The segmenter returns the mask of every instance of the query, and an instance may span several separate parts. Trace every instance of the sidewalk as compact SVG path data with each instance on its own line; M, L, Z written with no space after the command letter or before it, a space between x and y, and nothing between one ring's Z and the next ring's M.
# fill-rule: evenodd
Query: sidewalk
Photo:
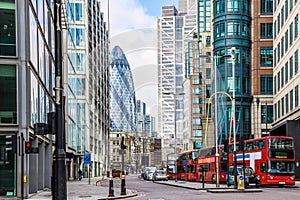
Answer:
M220 184L218 188L217 189L216 184L208 183L204 183L204 187L203 188L203 184L199 182L193 182L178 180L176 183L175 180L170 180L168 181L155 181L155 183L160 184L169 185L174 187L178 187L196 190L206 190L207 192L216 193L224 193L243 192L262 192L262 189L258 188L237 189L233 189L235 188L232 186L229 187L225 184Z
M115 197L108 197L109 191L109 180L105 179L99 180L99 177L95 178L91 178L90 181L90 185L89 183L89 179L85 178L80 181L76 180L67 182L67 199L70 200L91 200L114 199L127 198L132 197L138 195L130 190L126 190L126 195L120 195L121 191L120 179L118 178L114 178L114 193ZM41 200L48 199L52 199L52 194L50 189L46 189L48 190L39 191L38 193L29 195L29 199L37 199Z

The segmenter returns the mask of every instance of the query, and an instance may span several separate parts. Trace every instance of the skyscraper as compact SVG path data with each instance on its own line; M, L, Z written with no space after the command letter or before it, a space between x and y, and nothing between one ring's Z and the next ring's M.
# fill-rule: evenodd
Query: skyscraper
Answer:
M127 132L132 133L136 131L136 114L135 103L136 105L135 89L131 71L130 66L125 55L122 50L119 46L115 46L111 53L110 76L110 120L111 128L110 126L112 132Z

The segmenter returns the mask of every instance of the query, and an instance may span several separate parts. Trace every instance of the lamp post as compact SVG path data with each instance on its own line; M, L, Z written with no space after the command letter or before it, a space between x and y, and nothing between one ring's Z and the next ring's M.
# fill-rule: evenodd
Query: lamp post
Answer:
M177 146L177 130L176 109L176 103L177 95L183 95L186 93L181 93L177 94L172 92L165 92L162 94L169 95L173 95L174 103L174 141L175 139L174 143L174 147L175 161L175 182L177 182L177 150L176 152Z
M219 158L218 143L218 102L217 93L218 95L217 88L217 66L216 59L226 59L232 57L229 55L218 56L200 55L200 58L205 58L212 57L213 59L213 64L215 69L214 72L215 80L214 78L215 96L215 133L215 148L216 170L216 187L219 187Z
M232 64L232 82L233 91L232 98L233 96L232 107L232 112L233 128L234 144L233 144L234 162L234 173L235 189L237 188L237 168L236 151L236 137L235 114L235 52L236 48L234 47L231 48Z

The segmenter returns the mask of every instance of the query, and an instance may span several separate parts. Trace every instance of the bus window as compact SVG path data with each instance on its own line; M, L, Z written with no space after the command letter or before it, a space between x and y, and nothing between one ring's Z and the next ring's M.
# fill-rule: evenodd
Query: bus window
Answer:
M260 171L263 173L267 172L266 171L266 162L265 164L264 162L260 164Z

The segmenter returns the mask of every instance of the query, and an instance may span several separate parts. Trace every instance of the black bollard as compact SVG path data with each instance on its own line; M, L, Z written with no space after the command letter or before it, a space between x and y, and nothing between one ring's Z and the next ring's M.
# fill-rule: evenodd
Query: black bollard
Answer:
M204 175L202 175L202 188L204 188Z
M109 184L109 193L108 197L114 197L113 181L113 177L110 177Z
M126 188L125 179L125 175L122 175L121 186L121 195L126 195Z

